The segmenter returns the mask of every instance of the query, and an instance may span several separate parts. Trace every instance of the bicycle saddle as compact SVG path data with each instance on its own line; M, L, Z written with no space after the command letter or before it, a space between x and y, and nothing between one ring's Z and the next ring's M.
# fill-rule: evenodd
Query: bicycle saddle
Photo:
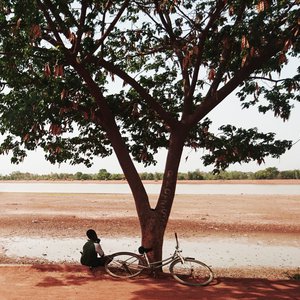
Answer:
M146 248L142 246L141 245L138 249L139 253L142 254L147 253L153 250L151 249L153 248Z

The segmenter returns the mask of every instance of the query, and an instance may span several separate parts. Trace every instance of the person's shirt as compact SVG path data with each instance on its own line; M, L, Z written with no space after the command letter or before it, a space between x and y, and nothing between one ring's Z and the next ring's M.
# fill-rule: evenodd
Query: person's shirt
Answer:
M94 264L96 259L97 259L98 254L103 257L104 253L99 243L96 243L90 240L88 240L84 245L83 247L81 259L81 263L84 265L86 265L90 266Z
M104 252L100 244L98 243L94 243L95 249L95 250L101 257L104 256Z

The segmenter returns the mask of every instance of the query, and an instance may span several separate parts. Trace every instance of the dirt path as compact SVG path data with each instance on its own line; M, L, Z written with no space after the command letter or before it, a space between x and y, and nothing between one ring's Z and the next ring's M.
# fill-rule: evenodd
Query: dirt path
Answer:
M288 280L284 270L254 269L242 269L218 270L218 277L211 286L200 288L191 288L178 284L171 278L152 279L148 277L127 281L114 280L100 270L92 273L82 266L51 264L26 258L22 260L6 256L4 249L0 250L0 300L23 299L95 299L95 295L102 295L98 299L120 299L124 300L147 299L157 299L164 300L173 299L175 295L178 299L299 299L300 291L300 281ZM81 237L84 241L86 229L93 228L104 237L121 237L140 236L133 199L128 195L70 194L0 193L0 237L32 236L41 237ZM276 245L289 245L290 241L300 237L300 195L292 196L257 196L241 195L235 196L217 195L177 195L165 237L172 238L175 230L181 237L190 239L206 237L248 237ZM154 195L150 201L155 202Z

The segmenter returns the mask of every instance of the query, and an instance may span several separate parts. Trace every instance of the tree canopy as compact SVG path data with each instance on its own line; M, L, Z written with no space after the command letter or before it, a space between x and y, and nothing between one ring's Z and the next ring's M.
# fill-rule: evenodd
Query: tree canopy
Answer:
M133 192L142 229L146 228L145 215L153 217L152 226L165 228L175 193L176 179L183 146L208 150L202 158L205 165L213 164L216 170L225 169L230 163L256 161L261 164L266 156L278 157L291 147L291 141L274 139L276 134L259 132L255 127L251 129L236 128L230 124L224 124L217 135L210 131L211 122L206 115L233 92L237 92L243 108L256 106L260 114L273 110L274 116L288 120L294 101L299 101L299 69L288 78L280 78L280 72L290 56L299 57L299 0L218 0L214 1L180 0L133 1L53 0L2 0L0 6L0 79L2 90L0 97L0 133L6 137L0 148L0 153L12 152L12 162L23 161L27 151L40 147L44 150L49 161L58 163L68 161L73 164L83 163L90 167L94 156L106 157L114 151ZM131 158L148 165L155 162L154 156L161 147L168 149L164 178L157 206L152 210Z
M243 1L129 1L45 1L3 1L0 8L1 86L9 88L9 93L1 94L1 133L10 133L1 148L1 152L13 150L13 162L21 161L26 155L25 150L41 146L52 163L69 160L73 163L84 163L89 166L94 155L106 156L111 154L111 143L107 137L100 115L102 103L97 103L80 72L87 72L95 87L94 92L99 93L114 115L128 149L134 158L147 164L155 162L153 156L160 147L168 147L170 129L181 123L188 123L191 128L185 140L185 146L208 149L210 153L202 157L206 164L214 164L218 168L226 168L229 163L254 159L260 163L265 155L279 156L291 144L287 142L274 142L274 134L257 133L257 129L245 130L224 124L221 129L223 133L217 136L209 132L210 121L203 117L235 89L240 86L238 95L244 108L257 104L259 112L273 110L275 115L288 120L293 99L299 101L299 74L291 78L274 80L274 71L279 74L289 55L297 55L299 48L299 6L298 1Z

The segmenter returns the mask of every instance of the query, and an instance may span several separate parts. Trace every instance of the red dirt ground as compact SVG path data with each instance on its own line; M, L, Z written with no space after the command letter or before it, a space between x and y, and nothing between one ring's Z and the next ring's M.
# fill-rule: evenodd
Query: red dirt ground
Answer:
M51 300L68 299L82 299L87 300L92 299L119 300L136 300L147 299L172 300L175 298L179 300L206 299L268 299L272 300L299 299L300 291L299 281L283 280L252 279L250 278L217 278L211 285L204 287L190 287L182 285L172 279L168 278L153 279L148 277L129 280L121 280L113 279L102 270L93 273L82 266L64 265L9 265L5 266L1 266L0 280L1 300L24 299L47 299Z

